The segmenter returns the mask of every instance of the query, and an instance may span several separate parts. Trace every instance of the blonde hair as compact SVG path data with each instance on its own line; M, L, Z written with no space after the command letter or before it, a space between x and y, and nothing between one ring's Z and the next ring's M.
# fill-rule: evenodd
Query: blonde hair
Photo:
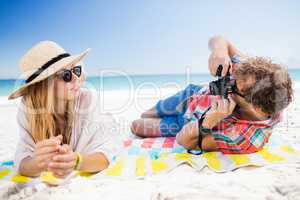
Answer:
M64 144L69 144L70 142L72 131L73 122L74 102L72 101L68 101L66 111L63 115L56 112L56 108L57 104L55 97L54 85L55 77L52 76L47 79L32 85L27 88L26 95L23 96L23 100L27 117L29 128L30 133L34 141L37 142L43 140L48 139L53 136L56 136L62 134Z

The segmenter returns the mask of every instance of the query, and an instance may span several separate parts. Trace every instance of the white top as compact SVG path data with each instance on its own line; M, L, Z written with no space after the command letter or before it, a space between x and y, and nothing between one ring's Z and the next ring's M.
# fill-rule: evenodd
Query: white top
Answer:
M83 154L87 154L99 152L103 153L111 163L113 156L117 154L121 146L121 141L118 132L118 125L111 114L104 114L100 112L99 99L98 93L94 92L90 90L82 89L78 97L75 102L75 115L70 145L74 151L79 152ZM19 170L20 162L25 158L33 155L35 144L30 134L27 123L25 110L23 102L21 103L18 110L17 119L20 129L20 137L15 156L16 169Z

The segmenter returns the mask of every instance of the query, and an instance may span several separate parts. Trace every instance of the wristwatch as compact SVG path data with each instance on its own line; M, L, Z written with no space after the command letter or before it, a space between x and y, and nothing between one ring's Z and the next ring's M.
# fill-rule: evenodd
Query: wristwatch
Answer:
M212 133L212 129L209 129L202 126L202 122L203 120L202 118L198 120L198 139L197 144L200 150L191 150L191 149L187 151L188 153L196 155L201 155L203 153L202 146L202 141L205 136Z

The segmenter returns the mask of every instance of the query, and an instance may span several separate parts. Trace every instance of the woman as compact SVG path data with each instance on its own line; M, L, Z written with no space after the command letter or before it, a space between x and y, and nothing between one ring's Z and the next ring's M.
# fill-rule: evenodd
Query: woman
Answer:
M112 137L116 130L114 121L111 116L100 114L95 106L95 96L91 91L80 88L85 80L82 63L79 63L88 52L88 50L78 55L72 56L64 51L58 44L50 41L44 41L37 44L26 53L20 62L22 73L25 79L25 84L10 95L8 99L13 99L22 96L21 106L19 108L17 118L20 129L20 138L15 157L16 167L20 174L27 176L34 177L39 176L42 171L49 171L59 178L63 178L70 174L73 170L78 170L88 172L98 172L108 167L115 152L117 143Z

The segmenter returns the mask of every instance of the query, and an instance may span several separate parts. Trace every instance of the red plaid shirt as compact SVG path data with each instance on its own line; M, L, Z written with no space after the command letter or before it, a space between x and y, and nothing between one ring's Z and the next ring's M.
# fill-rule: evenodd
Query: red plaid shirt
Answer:
M275 124L279 122L281 117L279 116L262 121L251 121L238 119L234 115L230 115L224 119L219 122L213 129L212 137L213 136L218 146L220 151L226 154L245 154L257 152L263 148L264 144L266 144L272 132L272 128ZM188 108L186 114L185 113L186 118L192 122L197 122L198 120L197 116L201 116L211 105L212 99L217 99L221 97L217 96L209 95L207 90L201 94L196 94L190 97L188 101Z

